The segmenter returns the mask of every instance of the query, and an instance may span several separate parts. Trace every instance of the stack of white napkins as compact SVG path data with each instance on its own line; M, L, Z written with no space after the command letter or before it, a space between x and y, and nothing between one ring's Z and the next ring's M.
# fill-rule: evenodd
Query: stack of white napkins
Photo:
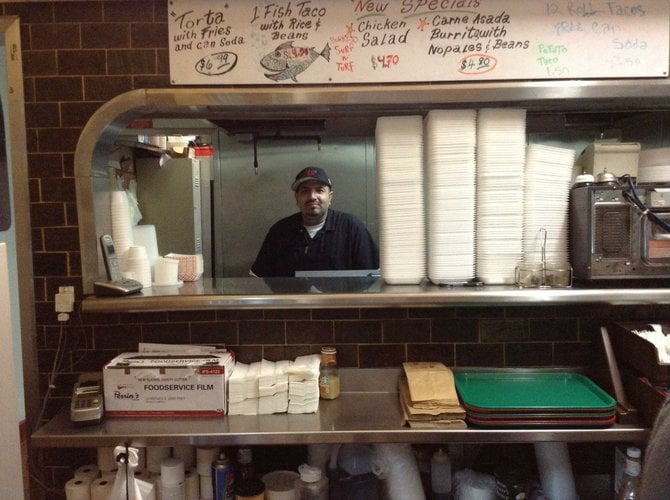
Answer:
M319 374L319 369L321 358L318 354L297 357L290 365L288 374L289 386L289 396L288 413L313 413L318 410L319 398L319 386L318 382Z
M254 415L258 414L259 397L259 387L258 383L261 367L261 362L257 362L249 364L237 362L234 370L228 382L228 415Z
M258 382L258 414L286 413L288 409L289 399L289 377L288 375L290 363L287 359L275 362L262 359L260 363L260 370Z

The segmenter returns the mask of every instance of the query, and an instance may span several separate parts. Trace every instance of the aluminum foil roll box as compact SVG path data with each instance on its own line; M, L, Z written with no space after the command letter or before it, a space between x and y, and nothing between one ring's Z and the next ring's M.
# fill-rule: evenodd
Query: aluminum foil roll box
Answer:
M111 417L154 416L224 416L226 412L227 390L227 381L235 366L233 353L229 352L213 352L202 354L184 354L177 352L145 353L131 352L121 354L110 361L103 369L104 397L106 415Z

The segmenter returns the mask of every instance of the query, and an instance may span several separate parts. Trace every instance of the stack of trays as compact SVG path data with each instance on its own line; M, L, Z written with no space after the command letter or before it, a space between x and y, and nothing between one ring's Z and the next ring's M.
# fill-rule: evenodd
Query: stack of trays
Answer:
M601 388L588 378L580 374L572 372L531 370L522 369L509 371L497 370L467 371L454 373L456 388L466 411L466 421L472 425L492 427L573 427L582 428L605 427L612 425L616 418L616 401Z

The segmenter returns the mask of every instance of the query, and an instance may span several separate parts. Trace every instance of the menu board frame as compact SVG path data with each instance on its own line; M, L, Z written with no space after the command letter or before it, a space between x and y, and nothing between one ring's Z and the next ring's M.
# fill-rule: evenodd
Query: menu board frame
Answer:
M624 78L667 77L670 46L670 8L668 0L606 1L549 0L526 2L510 0L293 0L272 2L268 0L168 0L170 78L173 85L241 85L395 83L503 80L553 80L587 78Z

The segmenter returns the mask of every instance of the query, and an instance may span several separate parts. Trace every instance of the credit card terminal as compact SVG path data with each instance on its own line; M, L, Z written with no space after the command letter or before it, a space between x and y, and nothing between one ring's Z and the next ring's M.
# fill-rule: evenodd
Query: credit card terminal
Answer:
M74 425L78 426L99 424L102 420L104 412L104 401L102 373L82 373L75 384L73 390L70 408L70 418Z

